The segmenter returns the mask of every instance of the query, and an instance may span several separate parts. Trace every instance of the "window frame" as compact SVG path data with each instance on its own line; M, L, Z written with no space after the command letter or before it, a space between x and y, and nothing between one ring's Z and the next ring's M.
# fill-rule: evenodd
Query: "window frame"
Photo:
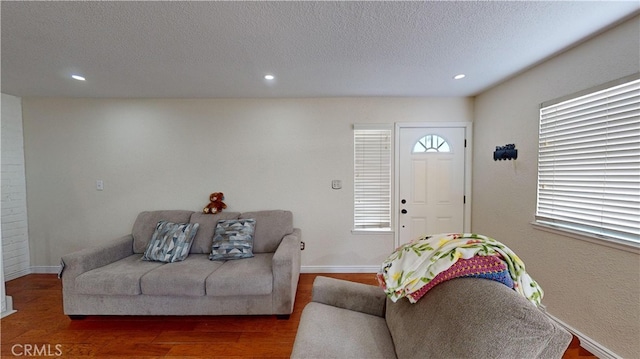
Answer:
M423 154L428 153L426 154L443 153L452 153L451 148L448 141L444 138L438 135L434 134L427 134L416 141L413 147L412 154ZM440 144L436 147L426 147L425 142L429 142L431 146L435 145L434 144L434 140ZM416 149L419 143L422 146L424 150L417 151ZM446 147L441 150L439 148L446 144Z
M548 135L543 133L543 111L558 105L562 106L571 101L580 100L585 97L607 91L618 86L631 83L640 79L640 72L614 81L570 95L540 104L539 129L537 179L535 218L532 223L537 229L584 240L594 243L603 244L620 249L640 252L640 238L633 233L627 234L628 238L618 233L599 229L599 232L592 229L599 227L594 223L585 226L574 223L569 219L556 217L544 210L540 210L541 195L542 185L548 185L546 179L541 183L541 166L549 166L546 164L542 165L542 161L551 161L541 154L546 150L545 142ZM640 100L640 94L634 95L637 88L633 88L630 92L632 96L632 119L637 117L636 111L638 111L636 105ZM638 160L634 152L630 161L625 163L636 164ZM634 194L624 195L631 198L632 202L637 200ZM608 114L599 117L603 119L610 118ZM602 186L606 192L607 179ZM603 204L601 208L605 210L609 204ZM549 204L548 197L544 199L545 205ZM632 136L636 129L632 127L629 131L633 131ZM582 120L591 123L592 119ZM549 170L543 169L542 174ZM587 174L580 174L584 178ZM586 103L596 102L591 100ZM635 149L635 143L631 144ZM544 196L550 196L546 192Z

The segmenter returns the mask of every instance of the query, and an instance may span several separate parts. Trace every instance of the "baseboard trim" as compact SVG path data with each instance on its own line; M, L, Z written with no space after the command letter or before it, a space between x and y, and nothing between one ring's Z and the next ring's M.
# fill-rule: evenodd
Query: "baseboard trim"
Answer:
M31 269L31 273L34 274L56 274L60 271L60 266L32 266Z
M379 266L301 266L301 273L375 273L379 270Z
M24 269L11 273L5 273L5 281L8 281L19 278L26 275L31 274L56 274L60 271L60 266L31 266L31 267Z
M580 346L582 347L594 355L601 359L623 359L621 357L592 339L587 336L576 329L557 318L545 311L545 313L548 317L570 332L577 337L580 341Z
M27 275L31 273L31 268L26 268L15 272L9 273L5 273L4 279L6 280L4 281L8 281L19 278L23 276Z
M5 302L6 306L5 310L0 313L0 318L3 318L7 316L17 312L17 311L13 309L13 301L11 296L5 296Z

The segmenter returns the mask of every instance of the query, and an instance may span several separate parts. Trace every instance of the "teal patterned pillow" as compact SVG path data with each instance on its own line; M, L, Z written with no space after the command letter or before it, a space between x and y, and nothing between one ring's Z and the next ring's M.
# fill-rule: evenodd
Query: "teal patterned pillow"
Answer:
M237 220L221 220L217 223L213 239L212 251L209 257L212 260L227 260L253 257L253 240L255 229L255 219L241 219Z
M170 263L173 262L181 261L187 258L199 225L198 223L174 223L166 221L159 221L143 256L142 259L149 261L157 261Z

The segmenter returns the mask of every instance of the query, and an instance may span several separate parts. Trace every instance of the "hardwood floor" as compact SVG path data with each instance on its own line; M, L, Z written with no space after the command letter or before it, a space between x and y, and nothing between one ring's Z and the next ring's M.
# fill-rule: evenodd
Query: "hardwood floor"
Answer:
M55 275L43 274L32 274L5 283L7 295L13 296L14 306L18 312L0 320L1 340L1 358L40 358L44 357L87 358L191 358L288 358L291 352L302 309L311 300L311 287L316 274L301 274L294 312L289 320L280 320L272 316L224 316L152 317L134 316L110 317L90 316L83 320L72 321L62 313L61 284ZM563 359L597 358L579 346L578 339L573 340ZM373 274L321 274L328 276L375 285Z

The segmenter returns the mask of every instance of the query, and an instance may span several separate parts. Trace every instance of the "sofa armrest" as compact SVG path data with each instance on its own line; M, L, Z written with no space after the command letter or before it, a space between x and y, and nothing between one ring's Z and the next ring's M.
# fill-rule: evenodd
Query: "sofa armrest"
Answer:
M292 313L294 305L301 265L301 230L295 227L292 233L284 236L280 244L274 254L272 263L273 277L273 306L274 314L288 315Z
M314 279L312 294L312 301L377 316L384 317L386 301L386 295L379 287L370 285L327 277L319 276Z
M101 267L124 258L133 254L133 239L132 235L127 235L109 242L97 247L88 248L66 255L61 258L62 269L60 275L63 282L63 287L72 288L75 278L81 274L96 268Z

